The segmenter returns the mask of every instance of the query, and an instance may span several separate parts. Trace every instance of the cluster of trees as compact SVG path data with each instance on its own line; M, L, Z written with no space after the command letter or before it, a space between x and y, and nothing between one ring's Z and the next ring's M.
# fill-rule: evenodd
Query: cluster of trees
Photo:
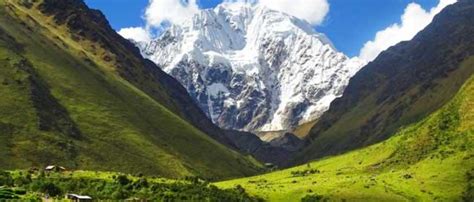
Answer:
M306 169L308 170L296 171L292 171L291 174L293 177L302 177L314 174L319 174L321 171L317 169Z
M143 200L164 201L189 201L263 201L260 199L248 195L242 187L237 187L233 189L222 190L207 182L198 178L188 178L182 181L168 182L161 183L146 177L131 178L125 175L119 175L115 176L111 179L89 178L77 178L67 174L57 173L50 173L46 174L40 171L35 173L28 172L24 173L20 172L16 173L0 172L0 187L7 187L12 190L22 190L30 195L34 192L38 197L45 196L61 198L68 193L72 193L91 196L93 199L110 200L139 199ZM2 195L0 195L0 200L2 199Z

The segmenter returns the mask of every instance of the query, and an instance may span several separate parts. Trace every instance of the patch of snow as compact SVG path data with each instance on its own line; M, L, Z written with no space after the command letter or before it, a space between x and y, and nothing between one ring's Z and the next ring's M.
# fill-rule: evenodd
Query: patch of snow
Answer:
M215 83L208 86L207 87L207 93L209 96L217 98L219 96L224 94L229 94L229 90L221 83Z

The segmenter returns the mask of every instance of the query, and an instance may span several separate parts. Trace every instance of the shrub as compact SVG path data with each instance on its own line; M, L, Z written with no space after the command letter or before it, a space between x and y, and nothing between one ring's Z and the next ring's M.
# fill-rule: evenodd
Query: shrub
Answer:
M297 171L292 171L291 174L293 177L302 177L315 174L319 174L320 172L320 170L316 169L307 169L309 170Z
M404 175L403 176L404 179L409 179L413 178L412 175L408 174L406 174Z
M327 201L327 199L326 199L322 196L320 195L315 194L311 195L307 195L300 200L303 202L314 202Z
M0 186L13 186L14 182L12 177L10 173L8 172L4 172L0 171Z
M128 176L123 175L119 175L116 179L116 180L119 184L123 186L129 184L131 181L126 177Z
M57 196L62 195L62 190L57 186L53 183L52 182L48 182L43 184L40 186L40 191L44 193L54 197Z
M245 189L240 185L237 185L235 188L235 189L237 192L237 193L241 194L245 193Z
M32 7L34 2L36 2L36 0L21 0L20 2L20 6L21 5L29 9L30 8Z
M111 197L116 200L120 200L127 199L129 197L129 193L125 190L123 189L119 189L117 190L114 192L113 192Z
M28 177L20 176L14 179L14 184L19 187L21 187L25 185L27 185L31 183L31 177Z
M146 178L140 178L135 184L135 188L148 188L149 186L149 184Z

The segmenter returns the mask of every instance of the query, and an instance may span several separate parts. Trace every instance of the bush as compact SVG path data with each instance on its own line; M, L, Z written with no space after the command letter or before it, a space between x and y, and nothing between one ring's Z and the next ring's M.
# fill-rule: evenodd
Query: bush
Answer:
M112 193L112 199L119 200L127 199L129 197L129 193L125 190L123 189L120 189L116 190L116 191Z
M323 197L324 196L318 195L306 195L305 197L300 200L303 202L315 202L326 201L328 200Z
M116 180L119 184L123 186L128 185L131 181L126 177L128 176L123 175L119 175L116 179Z
M134 183L134 187L139 189L142 188L148 188L149 186L149 184L146 178L141 178L136 182Z
M52 182L48 182L41 185L39 191L54 197L57 196L62 195L62 190L57 186L53 183Z
M21 0L20 2L20 6L21 5L29 9L30 8L32 7L34 2L36 2L36 0Z
M293 177L302 177L315 174L319 174L320 172L320 170L316 169L307 169L309 170L297 171L292 171L291 173Z
M4 172L0 171L0 186L13 186L14 182L12 177L10 173L8 172Z
M243 194L245 193L245 189L240 185L237 185L235 188L235 190L238 192L236 193Z
M14 184L19 187L21 187L25 185L27 185L31 183L31 177L28 177L20 176L14 179Z

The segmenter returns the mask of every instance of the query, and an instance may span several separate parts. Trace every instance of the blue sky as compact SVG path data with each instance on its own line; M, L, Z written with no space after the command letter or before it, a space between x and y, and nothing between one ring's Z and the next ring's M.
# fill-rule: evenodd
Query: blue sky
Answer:
M330 10L323 23L315 28L318 32L325 33L331 40L339 50L350 56L357 56L360 50L366 42L372 40L377 32L395 23L400 23L400 18L408 4L414 2L418 4L425 9L432 8L438 4L438 0L329 0ZM107 17L114 29L119 30L122 28L131 27L144 26L145 22L142 17L149 0L85 0L88 5L93 8L100 9ZM219 4L223 0L200 0L198 3L200 8L212 8Z

